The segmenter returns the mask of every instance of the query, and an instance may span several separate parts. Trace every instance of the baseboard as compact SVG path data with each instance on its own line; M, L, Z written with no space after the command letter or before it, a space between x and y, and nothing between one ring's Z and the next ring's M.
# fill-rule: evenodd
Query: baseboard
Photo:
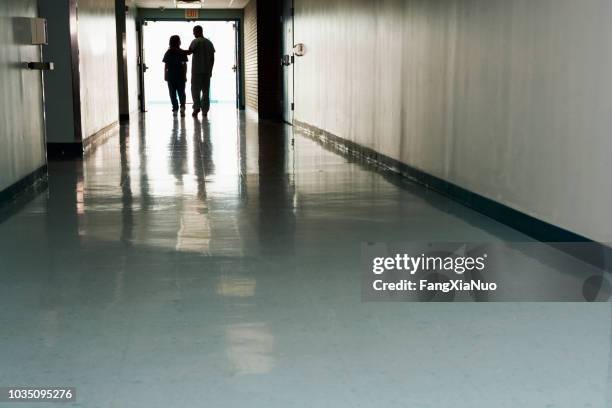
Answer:
M536 240L553 245L557 243L589 243L590 251L584 251L584 246L576 246L581 249L572 253L571 246L563 245L556 246L561 250L598 267L604 267L607 259L612 259L612 248L524 213L420 170L368 148L344 139L316 127L294 119L294 126L323 145L346 157L350 157L375 166L385 171L391 171L418 183L518 231Z
M47 174L47 165L45 164L15 183L0 192L0 223L17 212L26 203L30 201L48 187Z
M258 120L259 118L259 114L257 110L249 106L247 106L245 110L245 114L248 118Z
M63 143L47 143L47 157L51 160L70 160L81 159L89 154L115 134L116 130L120 127L120 122L118 120L100 130L81 142Z
M111 137L115 134L120 125L119 121L115 121L87 138L83 142L83 151L85 156L91 154L98 147L103 144Z

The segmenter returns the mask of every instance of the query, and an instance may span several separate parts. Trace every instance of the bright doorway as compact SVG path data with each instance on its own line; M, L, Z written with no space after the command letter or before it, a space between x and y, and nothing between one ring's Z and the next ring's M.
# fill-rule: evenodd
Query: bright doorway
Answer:
M234 21L147 21L143 26L143 56L146 68L144 76L144 93L147 105L152 104L170 104L167 86L164 80L164 66L162 59L167 49L170 36L180 35L183 49L187 49L193 38L192 30L195 25L201 25L204 30L204 36L214 44L216 50L215 57L215 63L211 80L211 104L237 104L238 97L237 42L236 25ZM186 90L188 104L192 103L190 92L190 85L191 56L190 58Z

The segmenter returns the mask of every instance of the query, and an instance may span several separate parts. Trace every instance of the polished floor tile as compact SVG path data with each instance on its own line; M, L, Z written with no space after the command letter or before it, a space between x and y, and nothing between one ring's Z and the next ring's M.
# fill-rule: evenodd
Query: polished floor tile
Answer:
M339 156L285 125L258 121L225 105L216 105L207 120L173 118L165 107L157 107L93 150L83 162L50 162L49 190L0 225L0 385L77 386L77 407L334 407L610 407L610 354L612 314L609 304L533 303L448 304L362 303L359 257L362 243L412 240L497 242L528 240L523 235L419 186L384 175Z

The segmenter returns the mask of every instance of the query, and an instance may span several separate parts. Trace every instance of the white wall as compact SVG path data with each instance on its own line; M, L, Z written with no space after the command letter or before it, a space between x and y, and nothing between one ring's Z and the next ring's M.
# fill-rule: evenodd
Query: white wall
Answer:
M45 164L44 129L42 106L42 84L40 71L31 71L23 68L22 63L32 61L40 61L40 46L23 45L21 36L15 34L20 31L16 25L15 17L35 17L37 13L37 0L3 0L0 4L0 167L0 192L41 167Z
M81 109L81 115L83 140L119 120L116 37L115 6L115 0L78 0L78 31Z
M296 119L373 149L434 175L548 222L599 241L612 242L612 183L609 178L612 171L612 63L612 3L608 0L395 0L296 0L296 42L306 43L307 55L296 62Z
M244 10L243 36L244 58L244 68L245 84L244 88L246 108L256 111L258 110L258 42L257 19L257 0L250 0Z

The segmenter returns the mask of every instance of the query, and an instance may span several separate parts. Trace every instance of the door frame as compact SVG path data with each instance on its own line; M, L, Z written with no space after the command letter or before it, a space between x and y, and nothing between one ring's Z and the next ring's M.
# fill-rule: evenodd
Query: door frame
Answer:
M282 34L281 60L283 68L282 73L283 92L282 111L282 117L284 122L293 126L295 103L295 56L293 50L295 43L295 4L294 0L283 0L281 13L282 19L282 24L281 26ZM291 39L287 38L287 26L289 25L291 29ZM289 59L289 65L284 64L286 55ZM291 48L286 46L290 40ZM288 86L292 89L287 89Z
M139 111L142 113L146 112L146 107L145 84L145 76L144 48L144 44L143 27L147 22L138 20L136 24L137 38L137 56L138 78L138 89Z
M236 63L237 67L236 74L236 103L237 109L244 110L245 106L243 98L244 71L243 70L243 40L241 19L236 17L204 17L196 19L190 19L175 17L161 18L146 17L138 19L136 25L138 45L138 64L139 102L140 112L146 112L145 80L144 39L143 26L150 22L190 22L194 23L203 22L201 23L218 21L227 22L231 22L235 25L236 35Z

